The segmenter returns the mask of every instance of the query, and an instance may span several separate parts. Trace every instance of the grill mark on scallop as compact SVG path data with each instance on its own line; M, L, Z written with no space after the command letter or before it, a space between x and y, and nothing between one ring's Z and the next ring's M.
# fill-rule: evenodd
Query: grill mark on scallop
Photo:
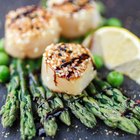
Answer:
M54 3L53 6L62 6L68 3L70 3L77 6L78 7L71 12L74 12L72 13L77 12L81 10L85 8L83 7L87 6L85 5L92 2L94 0L88 0L85 2L81 4L79 4L74 0L68 0L66 1L62 2L64 3L58 4Z
M76 58L73 58L71 61L64 63L60 66L61 68L66 67L69 65L71 66L75 61L75 60L79 60L77 61L77 65L75 66L77 66L83 62L85 60L89 58L89 55L87 54L83 54L78 57Z
M63 68L68 66L72 66L72 64L74 64L75 63L75 64L73 68L74 69L74 67L78 67L83 61L85 61L86 59L89 59L91 57L88 54L83 54L79 56L70 60L69 62L65 62L55 69L55 71L58 71L61 70ZM68 71L68 74L67 75L65 75L66 78L67 79L69 80L74 73L73 71ZM75 61L76 61L76 64ZM77 60L77 61L76 60Z
M29 18L33 18L27 15L29 15L38 8L36 7L38 6L34 6L30 7L30 9L25 9L27 10L19 14L14 18L12 19L10 24L11 24L18 19L22 17L28 16Z
M68 3L77 4L77 1L75 0L65 0L63 3L59 4L60 5L62 5ZM94 0L85 0L87 1L83 2L84 3L80 5L87 5L85 4L90 3ZM58 4L55 3L54 5L58 5Z
M50 25L49 24L50 19L51 21L52 15L52 14L45 9L34 5L32 5L30 6L22 7L15 10L16 11L11 11L7 14L6 21L6 27L10 29L18 31L18 32L22 34L21 35L29 31L33 31L33 33L37 33L38 34L41 30L45 28L45 29L47 28L46 24Z

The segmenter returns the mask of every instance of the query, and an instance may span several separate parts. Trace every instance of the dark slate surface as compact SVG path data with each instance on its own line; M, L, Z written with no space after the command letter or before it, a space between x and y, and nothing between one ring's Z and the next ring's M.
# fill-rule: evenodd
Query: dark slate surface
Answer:
M72 121L72 126L68 128L62 124L59 124L59 130L54 140L106 140L140 140L140 136L136 136L128 134L125 133L118 130L113 130L107 127L103 124L103 122L98 121L98 122L97 126L93 129L89 129L84 126L75 118L73 118ZM107 11L106 16L108 17L112 17L112 16L120 18L123 22L125 27L129 29L139 36L140 36L140 7L140 1L138 0L103 0L107 7ZM5 15L9 10L17 8L17 7L26 5L31 4L37 4L40 2L37 0L0 0L0 37L4 37L4 28L3 23L4 25L4 19ZM0 123L0 140L18 140L20 139L19 126L19 120L17 120L12 128L8 129L4 129ZM140 99L140 86L139 86L133 81L128 78L125 78L125 80L124 84L122 88L126 93L128 95L132 97L133 98L135 98L134 94L135 96L136 94L136 99ZM0 108L4 103L6 95L6 88L2 85L0 85ZM104 74L103 76L104 78L107 72L107 71L103 70ZM46 140L50 140L51 138L46 137ZM38 137L34 139L42 139ZM106 132L107 131L109 132L108 136Z

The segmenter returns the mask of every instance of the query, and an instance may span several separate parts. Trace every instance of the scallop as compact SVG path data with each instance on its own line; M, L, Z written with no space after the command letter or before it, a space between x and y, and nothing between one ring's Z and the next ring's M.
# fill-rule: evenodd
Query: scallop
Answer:
M48 0L47 6L48 4L48 10L52 12L57 18L62 29L62 31L61 33L64 37L69 38L75 38L79 37L83 35L91 29L94 29L100 25L101 21L101 17L97 9L97 7L96 3L92 0Z
M96 75L96 71L93 60L92 61L91 55L88 49L82 46L82 45L70 43L59 43L57 44L52 44L48 46L47 47L43 55L42 66L41 75L44 86L48 87L52 91L60 93L64 93L72 95L78 95L82 93L82 92L88 85L93 79Z
M61 29L57 20L54 16L45 9L38 7L34 5L30 5L32 6L27 6L19 8L14 11L10 11L7 15L6 17L5 30L5 49L8 54L14 57L21 58L36 58L42 55L47 45L57 42L59 38Z

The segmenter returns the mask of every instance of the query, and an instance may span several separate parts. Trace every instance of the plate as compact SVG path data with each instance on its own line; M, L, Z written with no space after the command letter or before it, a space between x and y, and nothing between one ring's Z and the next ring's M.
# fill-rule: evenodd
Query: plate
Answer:
M93 129L86 128L81 122L74 117L72 117L72 126L68 127L58 122L59 129L57 133L57 134L53 140L106 140L140 140L140 136L137 136L131 135L116 129L114 131L113 129L106 126L102 121L98 120L97 126ZM103 0L105 4L107 7L107 12L105 16L108 17L116 17L120 18L123 22L125 27L127 28L136 34L140 36L140 11L139 4L140 6L140 1L136 0L107 0ZM5 1L1 1L0 10L0 37L4 37L4 19L5 15L8 11L25 5L37 4L40 2L37 0L3 0ZM0 140L18 140L20 139L19 120L17 120L14 124L14 126L10 128L6 129L4 129L0 122ZM140 86L138 85L133 81L126 77L125 76L125 81L122 87L123 90L126 95L131 96L134 100L140 99ZM0 85L0 109L3 104L4 104L6 96L6 87L3 86L5 85ZM98 73L104 78L105 77L108 71L104 68ZM45 140L50 140L53 138L46 137ZM35 140L37 140L41 139L40 137L36 137ZM101 74L104 73L103 75Z

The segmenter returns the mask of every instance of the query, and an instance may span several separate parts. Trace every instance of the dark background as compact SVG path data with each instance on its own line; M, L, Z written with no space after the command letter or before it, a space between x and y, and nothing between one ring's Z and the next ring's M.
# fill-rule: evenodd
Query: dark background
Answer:
M95 129L88 129L84 126L75 118L73 118L72 121L72 126L70 127L69 128L61 124L59 124L59 130L54 140L140 140L140 136L136 136L128 134L125 133L118 130L113 130L107 127L103 124L103 122L98 121L98 123ZM129 30L133 32L140 37L140 0L102 0L106 6L107 8L106 17L116 17L122 20L123 22L124 27L128 28ZM16 8L21 6L33 4L38 4L40 0L0 0L0 37L4 37L4 23L5 15L8 11ZM15 126L9 129L4 129L0 123L0 140L18 140L20 139L19 126L19 121L17 121L16 123L15 121ZM123 86L122 87L126 92L127 94L133 98L135 98L135 94L136 95L136 99L140 98L140 86L139 86L133 81L128 78L125 78L125 81ZM6 91L4 86L0 84L0 109L3 104L4 104L6 95ZM48 137L45 139L50 140ZM40 138L35 138L38 139L42 139ZM105 72L104 77L106 74Z

